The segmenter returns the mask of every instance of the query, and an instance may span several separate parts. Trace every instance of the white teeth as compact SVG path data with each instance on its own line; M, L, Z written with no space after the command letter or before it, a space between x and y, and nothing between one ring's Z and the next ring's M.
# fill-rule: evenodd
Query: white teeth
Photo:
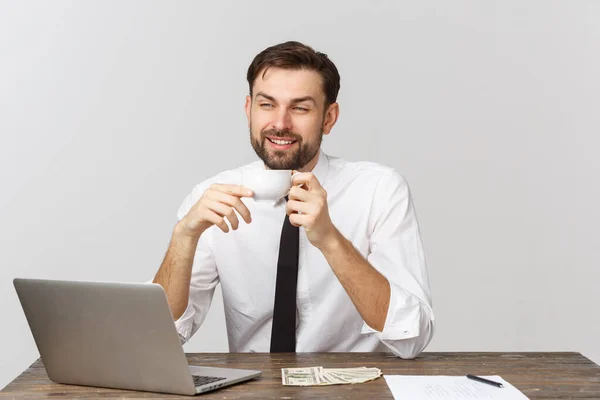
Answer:
M271 139L270 139L273 143L281 145L285 145L293 143L292 141L275 140Z

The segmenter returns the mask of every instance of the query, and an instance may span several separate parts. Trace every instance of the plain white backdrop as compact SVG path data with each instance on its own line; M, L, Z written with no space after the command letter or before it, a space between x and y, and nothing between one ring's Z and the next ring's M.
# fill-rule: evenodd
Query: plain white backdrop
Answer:
M244 75L253 57L267 46L296 39L330 55L341 73L340 120L323 145L327 153L353 160L370 160L395 167L410 183L419 218L431 282L438 330L427 351L578 351L600 363L600 318L596 309L600 302L599 184L600 84L600 3L592 1L302 1L203 2L197 1L0 1L0 388L12 380L39 356L11 282L14 277L115 281L144 281L153 278L165 252L179 205L195 184L216 173L254 160L242 105L248 88ZM189 351L227 351L222 303L219 290L207 321L184 350Z

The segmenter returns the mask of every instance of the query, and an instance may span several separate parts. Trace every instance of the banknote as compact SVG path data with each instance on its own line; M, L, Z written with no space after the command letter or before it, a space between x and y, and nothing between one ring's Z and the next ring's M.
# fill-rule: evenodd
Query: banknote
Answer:
M314 367L294 368L282 368L282 384L288 386L315 386L341 384L348 384L363 383L377 378L381 376L381 371L377 368L358 367L356 368L324 368L321 366Z
M319 385L323 382L322 378L322 367L308 367L306 368L282 368L282 384L292 386L306 386Z

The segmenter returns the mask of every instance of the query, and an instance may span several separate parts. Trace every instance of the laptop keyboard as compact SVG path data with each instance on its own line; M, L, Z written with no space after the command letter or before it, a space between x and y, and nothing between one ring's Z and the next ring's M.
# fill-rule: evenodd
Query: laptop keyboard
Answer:
M210 383L226 379L226 378L223 377L205 376L192 375L194 382L194 383L196 387L204 385Z

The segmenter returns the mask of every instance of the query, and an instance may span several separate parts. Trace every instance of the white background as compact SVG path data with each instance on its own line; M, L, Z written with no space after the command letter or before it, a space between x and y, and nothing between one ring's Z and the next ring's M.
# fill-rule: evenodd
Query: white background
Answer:
M0 2L0 389L39 357L12 285L13 277L116 281L144 281L152 278L164 255L180 203L196 183L219 172L254 160L243 111L246 69L254 56L266 47L287 40L300 40L329 55L341 70L340 121L324 142L325 152L351 160L373 160L397 168L411 186L421 226L434 299L437 331L427 351L578 351L600 363L599 266L600 191L598 186L600 117L600 3L592 1L305 1L301 2L16 1ZM227 351L222 303L219 292L205 325L185 347L186 351Z

